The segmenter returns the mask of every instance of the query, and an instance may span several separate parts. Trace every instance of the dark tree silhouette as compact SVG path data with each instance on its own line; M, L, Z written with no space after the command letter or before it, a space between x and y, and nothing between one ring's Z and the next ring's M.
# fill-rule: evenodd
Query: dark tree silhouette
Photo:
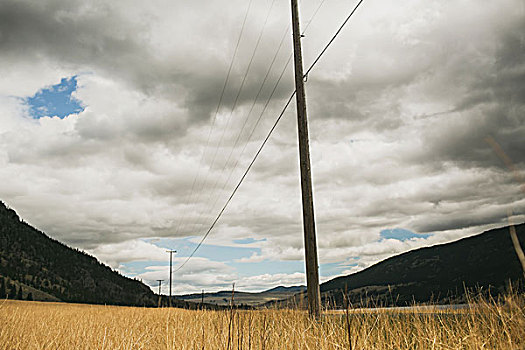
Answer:
M0 278L0 298L5 299L7 297L7 293L5 284L5 280L2 276L2 278Z
M12 284L11 283L7 297L10 299L15 299L17 294L17 290L16 285Z

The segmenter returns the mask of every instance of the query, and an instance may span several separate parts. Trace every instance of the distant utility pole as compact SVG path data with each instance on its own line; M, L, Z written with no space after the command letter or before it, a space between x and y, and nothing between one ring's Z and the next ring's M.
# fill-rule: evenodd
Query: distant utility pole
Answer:
M297 0L291 0L294 53L296 94L298 129L299 147L301 182L303 215L303 223L304 237L308 303L310 315L316 318L320 318L320 297L317 246L316 240L312 185L311 178L307 116L305 96L301 41L301 35L299 23L299 14Z
M177 253L176 252L175 250L167 250L166 252L170 253L170 274L169 291L169 307L171 307L172 288L172 257L173 253Z
M159 283L159 287L158 285L159 290L158 292L159 296L158 303L158 307L160 307L161 303L161 285L163 280L157 280Z

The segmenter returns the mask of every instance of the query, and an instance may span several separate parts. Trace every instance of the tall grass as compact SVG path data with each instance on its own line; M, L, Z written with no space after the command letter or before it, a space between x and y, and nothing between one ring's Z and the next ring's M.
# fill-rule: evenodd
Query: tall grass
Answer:
M401 311L382 310L373 312L353 311L346 313L325 313L320 321L316 322L309 318L305 312L297 310L220 311L140 308L12 301L3 302L0 307L0 349L229 349L351 349L379 349L525 349L525 295L510 294L500 302L483 300L471 301L469 309L450 311L426 309L413 309Z

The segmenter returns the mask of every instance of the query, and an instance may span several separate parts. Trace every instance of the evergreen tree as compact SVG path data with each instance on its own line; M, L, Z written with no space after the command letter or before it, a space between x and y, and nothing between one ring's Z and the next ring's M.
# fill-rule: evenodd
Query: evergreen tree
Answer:
M29 292L27 296L26 300L31 301L33 300L32 292Z
M2 278L0 278L0 297L1 299L5 299L7 297L7 293L5 284L5 280L2 276Z
M18 300L23 300L23 293L22 286L20 286L18 290L18 292L16 298Z
M12 284L10 284L10 286L9 290L7 294L7 298L11 299L15 299L17 292L17 290L16 285Z

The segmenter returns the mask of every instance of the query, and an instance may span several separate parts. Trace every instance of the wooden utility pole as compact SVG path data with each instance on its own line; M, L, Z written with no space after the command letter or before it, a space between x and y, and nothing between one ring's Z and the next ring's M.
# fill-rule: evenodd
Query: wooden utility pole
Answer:
M166 252L170 253L170 274L169 291L169 303L168 301L169 307L171 307L172 288L172 257L173 253L177 253L176 252L175 250L167 250Z
M163 280L157 280L159 282L158 289L159 287L158 295L159 293L158 306L159 308L161 305L161 285Z
M301 180L304 236L307 285L308 306L310 315L316 318L320 318L320 297L318 263L317 248L313 202L313 197L310 166L309 142L307 116L305 96L303 65L302 60L301 37L299 22L299 14L297 0L291 0L294 53L296 95L298 127L299 148Z
M160 297L161 294L161 284L163 280L156 280L159 282L158 289L159 287L159 292L158 293Z

